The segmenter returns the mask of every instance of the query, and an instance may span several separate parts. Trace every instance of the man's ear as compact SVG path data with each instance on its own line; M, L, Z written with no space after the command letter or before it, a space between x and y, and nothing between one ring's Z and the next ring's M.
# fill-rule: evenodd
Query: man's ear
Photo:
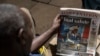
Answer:
M20 28L18 34L18 38L19 38L21 43L24 45L25 43L25 39L23 35L24 35L24 29L22 28Z

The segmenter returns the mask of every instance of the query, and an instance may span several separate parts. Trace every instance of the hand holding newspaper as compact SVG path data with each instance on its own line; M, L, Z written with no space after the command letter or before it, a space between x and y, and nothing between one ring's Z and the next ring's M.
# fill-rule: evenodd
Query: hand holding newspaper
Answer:
M61 9L60 15L62 20L58 35L57 44L57 55L68 56L70 55L75 56L95 56L96 49L96 45L97 37L99 28L99 24L100 18L99 20L100 16L100 12L95 10L78 9L76 8L61 8L60 11ZM63 39L64 41L61 40Z

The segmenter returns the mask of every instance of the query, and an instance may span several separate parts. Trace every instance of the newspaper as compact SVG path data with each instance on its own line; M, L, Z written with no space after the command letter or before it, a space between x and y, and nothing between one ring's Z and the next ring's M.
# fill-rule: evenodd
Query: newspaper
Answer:
M65 56L63 55L68 56L68 55L77 56L85 56L83 55L88 56L95 56L96 48L96 42L97 38L96 38L98 33L100 17L98 16L100 16L100 12L99 11L91 10L82 9L72 8L61 8L60 17L62 20L58 35L57 44L57 55L61 55Z

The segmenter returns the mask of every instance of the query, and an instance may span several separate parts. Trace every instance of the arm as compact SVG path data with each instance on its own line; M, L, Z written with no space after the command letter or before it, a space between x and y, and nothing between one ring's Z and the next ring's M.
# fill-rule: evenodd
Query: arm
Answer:
M60 20L58 17L58 15L54 20L52 27L45 32L37 38L34 39L32 43L31 50L32 51L34 51L44 44L47 40L48 41L51 36L55 34L57 29L60 25L61 18Z

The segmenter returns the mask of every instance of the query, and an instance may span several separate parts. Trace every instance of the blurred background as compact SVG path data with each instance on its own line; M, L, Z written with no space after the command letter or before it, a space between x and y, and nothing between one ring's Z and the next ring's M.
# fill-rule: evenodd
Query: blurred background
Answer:
M50 29L51 24L52 26L52 21L59 12L59 8L62 7L68 7L81 8L82 7L81 2L81 0L0 0L0 3L9 3L14 4L20 7L25 7L29 9L31 11L32 15L34 18L36 22L36 33L39 33L40 34L47 30L49 27Z

